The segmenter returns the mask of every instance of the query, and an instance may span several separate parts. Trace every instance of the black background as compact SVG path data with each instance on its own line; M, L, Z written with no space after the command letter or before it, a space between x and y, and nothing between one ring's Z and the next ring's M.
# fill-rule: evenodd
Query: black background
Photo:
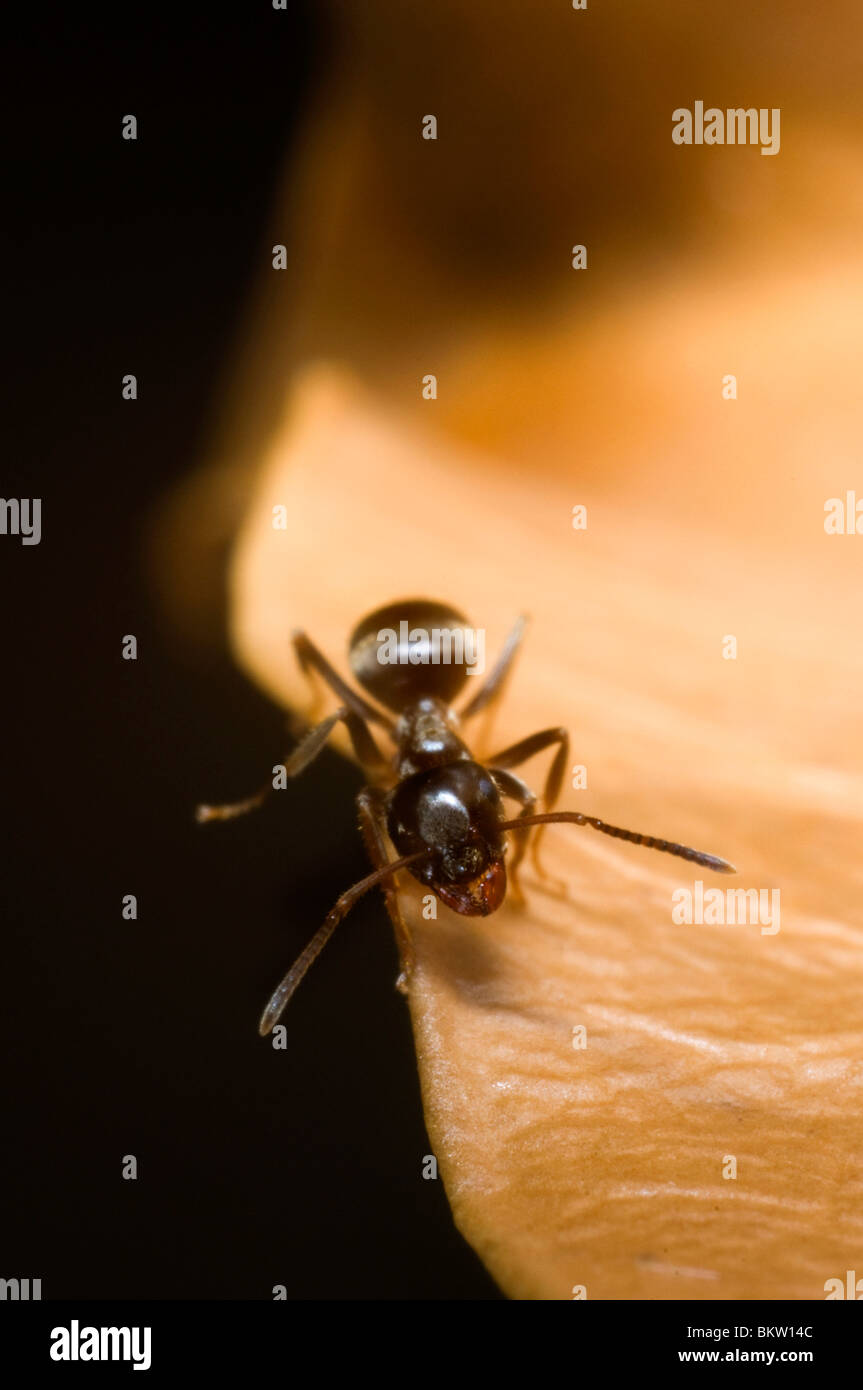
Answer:
M497 1298L495 1287L454 1227L441 1183L422 1180L425 1135L407 1007L394 990L396 952L380 898L363 901L290 1006L286 1052L257 1038L256 1019L271 989L343 888L368 871L352 803L360 776L331 752L257 818L200 829L192 820L194 803L251 791L283 753L283 716L233 667L226 647L207 659L184 647L161 619L142 563L142 526L155 501L198 462L247 294L257 269L276 180L328 58L330 40L313 5L292 0L286 13L262 1L229 7L117 6L100 14L38 8L29 26L8 24L5 121L6 426L1 495L43 498L41 545L0 537L4 671L2 1013L3 1097L1 1276L43 1279L43 1298L269 1299L277 1283L293 1298ZM121 376L137 373L140 400L121 400ZM121 140L122 115L139 115L139 141ZM123 634L138 636L138 661L121 660ZM121 898L138 895L138 921L122 920ZM124 1154L138 1157L138 1181L122 1180Z

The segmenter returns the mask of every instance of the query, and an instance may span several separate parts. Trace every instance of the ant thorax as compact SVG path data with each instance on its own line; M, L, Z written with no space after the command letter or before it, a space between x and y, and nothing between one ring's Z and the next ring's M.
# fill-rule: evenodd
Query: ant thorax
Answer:
M453 710L438 697L428 696L419 699L401 714L397 722L394 736L397 747L397 772L400 779L427 769L471 758L471 753L458 734L458 720Z

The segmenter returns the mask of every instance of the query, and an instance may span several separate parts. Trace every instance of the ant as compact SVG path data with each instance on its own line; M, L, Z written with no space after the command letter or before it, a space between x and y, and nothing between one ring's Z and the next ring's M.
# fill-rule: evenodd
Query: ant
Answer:
M720 873L737 872L726 860L682 845L623 829L578 812L554 811L569 757L569 737L565 728L549 728L520 740L479 764L460 735L460 724L485 710L500 693L519 649L528 619L520 616L489 676L457 716L452 706L468 677L467 661L451 660L453 652L465 654L476 634L462 613L444 603L413 598L377 609L357 624L349 640L349 663L355 679L388 713L384 713L342 679L304 632L296 630L291 639L301 668L314 689L315 672L340 699L340 707L308 731L284 762L286 777L296 777L317 757L337 723L345 723L356 756L370 780L357 797L360 826L375 871L344 892L273 994L259 1021L259 1033L265 1037L278 1021L298 985L351 906L374 885L381 885L396 936L403 968L396 985L405 993L414 960L411 938L398 901L393 879L404 868L457 914L486 917L498 909L507 895L506 834L513 835L509 877L513 897L522 901L517 875L532 827L540 827L533 844L534 863L542 875L536 855L542 827L550 823L572 823L685 859ZM543 750L557 746L543 790L544 812L536 813L536 794L512 769ZM270 782L243 802L197 806L198 822L232 819L259 807L273 788ZM396 748L394 757L382 754L368 725L381 725ZM521 807L514 819L505 815L504 798ZM388 838L399 856L389 859ZM385 654L381 641L387 633L390 644Z

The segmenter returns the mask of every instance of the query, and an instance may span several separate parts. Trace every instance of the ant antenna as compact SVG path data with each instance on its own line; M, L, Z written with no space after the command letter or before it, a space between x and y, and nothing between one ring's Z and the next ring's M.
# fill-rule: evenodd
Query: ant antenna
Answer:
M277 987L264 1010L259 1023L259 1034L264 1037L271 1032L306 973L329 940L337 926L357 900L371 888L428 854L423 850L391 862L359 881L341 895L315 934Z
M551 812L530 815L499 823L498 828L504 831L514 830L530 826L553 823L569 823L591 827L607 835L680 857L720 873L737 873L736 867L724 859L686 846L610 825L597 818L574 812Z

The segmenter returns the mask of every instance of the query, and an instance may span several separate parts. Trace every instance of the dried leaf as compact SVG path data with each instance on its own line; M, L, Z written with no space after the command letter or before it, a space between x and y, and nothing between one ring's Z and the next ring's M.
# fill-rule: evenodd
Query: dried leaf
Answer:
M405 902L419 950L410 1001L428 1128L457 1224L510 1296L568 1299L582 1285L590 1298L823 1298L825 1281L859 1267L863 1236L859 1158L863 1080L859 845L861 795L859 569L853 540L825 537L821 515L827 466L815 460L795 486L780 488L797 426L790 410L779 439L769 395L728 460L734 475L733 522L704 508L710 491L689 485L692 453L725 427L710 406L694 412L649 489L622 466L585 466L560 447L565 411L530 469L435 434L330 367L315 368L296 383L286 420L271 440L235 555L231 582L234 644L246 669L285 706L306 709L308 692L291 656L287 633L302 625L344 672L346 634L362 614L394 598L426 593L462 607L498 647L517 613L529 609L533 627L493 728L477 727L485 754L533 730L564 723L573 735L573 762L587 766L588 789L566 789L561 804L730 857L742 872L704 885L781 892L779 926L675 924L671 894L710 874L572 826L548 830L545 863L566 884L566 897L526 873L527 907L505 906L489 919L421 918L418 887L405 881ZM572 505L589 503L588 530L572 531ZM849 377L840 346L820 369ZM273 529L273 506L287 507L287 530ZM739 641L738 659L722 659L724 636ZM545 770L539 758L524 773L538 787ZM643 327L617 345L644 344Z

